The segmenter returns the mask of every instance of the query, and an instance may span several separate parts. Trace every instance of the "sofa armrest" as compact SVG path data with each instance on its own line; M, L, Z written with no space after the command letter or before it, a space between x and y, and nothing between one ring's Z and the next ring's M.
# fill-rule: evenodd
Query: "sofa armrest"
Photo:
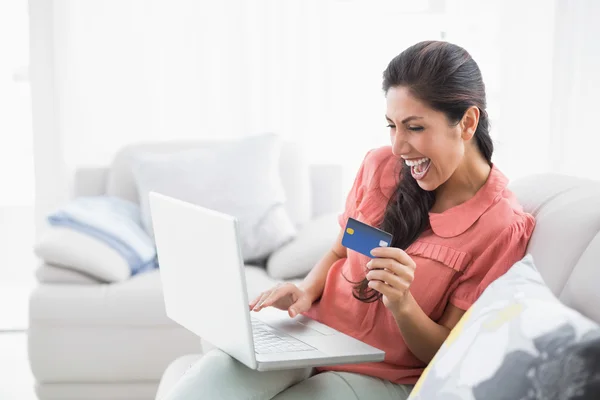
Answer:
M39 283L46 284L60 284L83 285L95 285L104 283L104 282L92 276L76 270L64 267L42 263L35 271L35 275Z
M106 194L106 188L109 168L104 167L78 167L75 172L71 196L72 198L86 196L98 196Z
M286 280L304 277L325 254L333 245L339 233L338 213L327 213L308 222L301 228L295 238L271 254L266 264L267 272L272 278Z

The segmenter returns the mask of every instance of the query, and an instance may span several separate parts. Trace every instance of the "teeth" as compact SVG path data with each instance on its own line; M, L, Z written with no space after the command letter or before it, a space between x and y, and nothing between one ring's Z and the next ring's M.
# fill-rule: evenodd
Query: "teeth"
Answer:
M409 166L414 167L412 166L416 166L429 160L427 157L424 157L424 158L416 160L405 160L405 163Z

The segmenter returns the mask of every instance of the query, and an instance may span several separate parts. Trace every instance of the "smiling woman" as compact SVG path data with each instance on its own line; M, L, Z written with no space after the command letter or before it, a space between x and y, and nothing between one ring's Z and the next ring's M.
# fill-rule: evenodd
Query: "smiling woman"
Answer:
M254 313L270 306L286 310L291 317L302 314L384 351L385 361L270 372L257 375L252 370L241 368L224 352L216 351L205 357L187 373L167 399L181 400L221 393L226 386L235 386L249 398L259 395L257 384L264 399L290 400L310 397L314 399L370 398L387 399L406 399L414 384L455 325L488 285L508 270L524 253L535 223L532 216L523 212L515 197L507 188L507 179L491 161L492 145L488 132L484 86L477 64L465 50L453 44L441 42L421 42L408 48L391 61L383 75L391 144L368 151L357 173L343 212L339 217L340 232L336 241L300 284L287 283L264 291L249 304ZM369 255L345 247L341 241L351 218L393 234L391 246L374 248ZM231 398L241 398L241 392L232 392Z
M493 144L490 136L486 105L485 88L479 67L466 50L450 43L425 41L410 47L391 61L384 72L383 89L386 94L386 118L389 124L393 155L404 160L395 192L387 205L381 228L393 234L392 246L405 249L429 226L429 212L442 212L471 198L485 183L490 172ZM357 285L358 297L369 301L379 297L378 293L368 289L366 279Z
M426 41L410 47L392 60L383 74L391 145L369 151L358 172L339 221L342 229L349 217L373 225L393 235L391 247L372 252L373 260L348 250L345 262L335 264L329 269L319 302L313 305L308 315L341 331L348 332L386 351L386 362L382 365L328 367L321 370L350 371L377 376L401 383L410 383L420 372L419 364L428 362L463 314L487 286L523 256L535 223L532 216L523 212L512 193L507 188L507 179L491 161L493 145L489 136L484 85L477 64L463 48L450 43ZM340 301L352 295L358 302ZM314 292L309 283L302 286Z

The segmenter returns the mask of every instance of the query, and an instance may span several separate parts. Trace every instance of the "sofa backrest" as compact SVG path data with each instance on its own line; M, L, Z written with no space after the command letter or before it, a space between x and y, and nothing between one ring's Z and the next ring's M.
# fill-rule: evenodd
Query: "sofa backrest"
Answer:
M533 257L536 265L550 289L567 305L569 305L600 324L600 182L554 174L538 174L516 180L508 186L515 193L525 210L536 217L536 226L527 250ZM292 203L289 208L296 221L301 221L309 215L313 219L323 214L340 211L345 197L342 183L343 169L338 165L306 165L300 153L288 143L284 145L281 164L286 192ZM89 196L105 194L112 194L137 202L137 192L128 163L132 152L138 150L174 151L199 145L194 143L175 142L166 144L146 144L129 146L118 153L110 168L80 168L76 171L72 196ZM307 167L309 184L305 181L294 186L294 176L305 179ZM301 199L292 202L297 192ZM306 169L299 172L295 168Z
M600 182L554 174L539 174L516 180L508 186L515 193L525 210L536 217L536 226L528 247L528 252L532 254L535 264L547 284L563 303L577 310L600 324Z
M281 149L280 172L286 196L286 208L292 220L299 227L310 219L326 213L341 211L344 199L343 186L343 171L341 165L310 165L307 159L307 154L303 147L294 142L284 141ZM139 143L126 146L115 155L111 164L108 168L81 168L76 171L73 196L106 194L123 198L138 204L138 193L132 171L132 165L133 155L139 152L168 153L209 146L215 141L169 141L167 142L157 142Z

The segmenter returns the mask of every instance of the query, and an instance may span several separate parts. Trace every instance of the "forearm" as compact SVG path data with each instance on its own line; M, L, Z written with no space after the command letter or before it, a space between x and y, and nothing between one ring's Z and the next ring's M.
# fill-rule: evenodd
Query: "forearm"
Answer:
M395 318L398 326L408 347L415 356L425 363L429 363L439 349L450 333L450 329L431 320L416 302L410 293L400 310L396 313Z
M299 286L299 287L307 292L313 302L320 298L324 289L326 279L328 272L331 267L340 258L333 250L329 250L311 270Z

